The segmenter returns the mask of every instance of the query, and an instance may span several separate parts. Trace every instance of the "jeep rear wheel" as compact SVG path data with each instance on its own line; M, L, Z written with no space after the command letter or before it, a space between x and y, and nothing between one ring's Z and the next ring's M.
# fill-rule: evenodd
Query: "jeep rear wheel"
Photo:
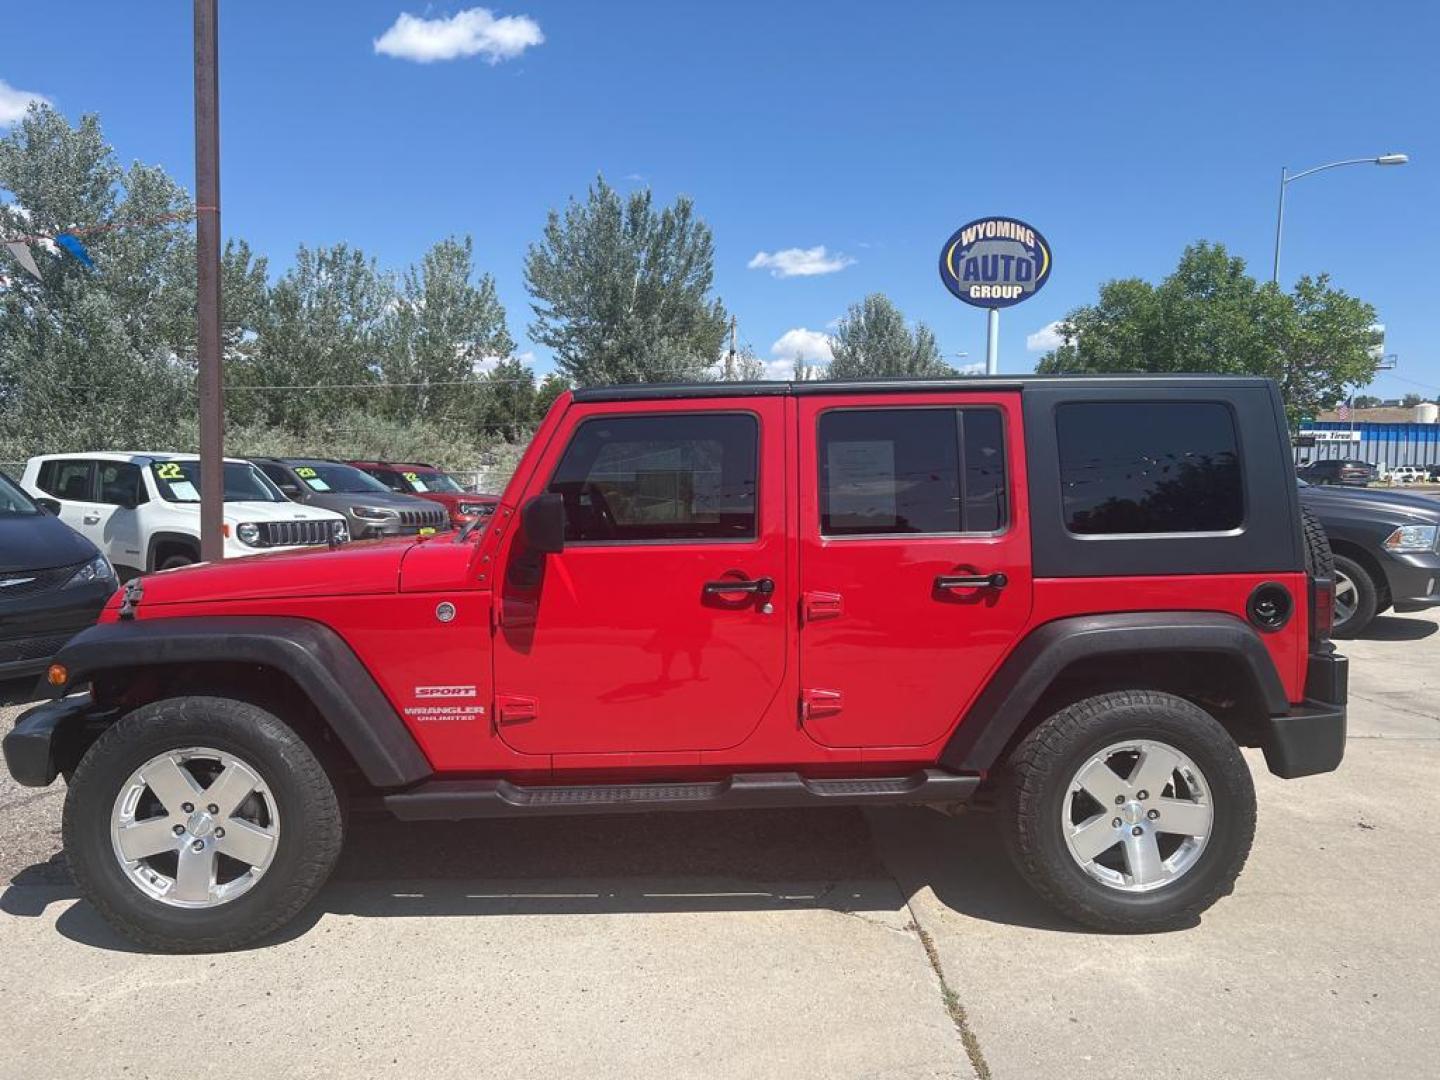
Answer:
M1255 796L1248 768L1234 740L1212 716L1185 700L1159 691L1112 692L1077 702L1050 716L1024 738L1007 763L1004 785L1007 847L1020 873L1046 899L1075 920L1104 930L1142 932L1183 927L1232 889L1251 847L1255 818Z
M100 737L82 760L71 779L63 816L66 856L84 895L116 929L145 946L168 952L213 951L241 947L285 924L319 891L338 857L343 833L341 806L328 775L305 743L275 716L253 705L226 698L186 697L154 702L127 715Z

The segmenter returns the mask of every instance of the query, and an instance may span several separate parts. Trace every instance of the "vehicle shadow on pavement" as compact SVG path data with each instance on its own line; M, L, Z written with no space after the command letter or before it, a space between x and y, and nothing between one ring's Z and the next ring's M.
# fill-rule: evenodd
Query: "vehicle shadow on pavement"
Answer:
M583 915L801 910L892 914L898 927L910 921L904 905L913 890L929 884L942 902L975 918L1057 930L1076 930L1045 909L1011 869L987 814L947 818L921 807L871 810L782 810L413 824L381 818L355 817L335 877L308 909L257 949L301 938L326 914L381 918L522 915ZM0 910L13 916L40 917L49 905L78 898L61 855L22 870L0 896ZM56 930L75 942L111 951L145 951L114 932L88 903L71 904L57 919Z
M1360 640L1381 641L1412 641L1424 639L1440 631L1440 624L1427 619L1413 619L1390 616L1379 616L1357 636ZM1344 641L1339 643L1343 652Z

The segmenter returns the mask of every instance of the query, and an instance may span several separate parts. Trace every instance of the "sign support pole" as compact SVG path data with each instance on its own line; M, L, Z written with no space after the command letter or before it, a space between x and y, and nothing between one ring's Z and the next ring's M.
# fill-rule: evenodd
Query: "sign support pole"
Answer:
M223 559L224 435L223 377L221 331L221 279L218 99L217 0L194 0L194 45L197 265L197 340L200 454L200 554L202 561L213 562Z
M990 307L987 312L987 336L986 375L998 375L999 308Z

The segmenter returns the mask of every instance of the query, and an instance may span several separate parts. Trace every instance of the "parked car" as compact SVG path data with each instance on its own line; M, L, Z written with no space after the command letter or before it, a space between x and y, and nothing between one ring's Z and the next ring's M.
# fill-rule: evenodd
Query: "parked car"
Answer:
M1355 459L1323 459L1309 464L1297 470L1297 475L1308 483L1319 486L1333 484L1363 487L1379 479L1379 472L1374 465Z
M0 471L0 681L35 675L46 668L52 656L77 632L92 625L118 582L112 567L94 545L36 504L10 477Z
M348 796L410 820L712 808L963 802L988 791L1019 871L1048 902L1078 921L1109 930L1148 931L1185 924L1231 890L1252 843L1257 800L1241 745L1260 745L1271 772L1288 778L1336 769L1345 749L1346 662L1327 642L1332 567L1323 531L1304 514L1290 473L1279 388L1255 377L1069 377L972 380L608 386L563 393L549 410L485 531L220 565L138 580L56 658L56 701L27 712L3 744L11 774L28 786L70 776L64 823L67 862L82 892L115 927L151 948L179 951L238 947L282 926L321 888L341 849Z
M1428 472L1424 467L1411 465L1401 465L1389 471L1388 478L1393 483L1402 484L1422 482L1428 480Z
M291 501L332 510L346 516L351 537L357 539L433 532L449 528L448 512L442 507L415 496L394 493L370 475L348 464L323 459L258 457L250 459Z
M35 456L28 460L21 484L39 502L100 548L123 578L150 571L171 569L200 561L200 467L197 455L148 452L93 452ZM257 468L240 458L224 460L224 553L227 558L302 547L343 543L349 539L345 517L332 511L293 505Z
M500 499L496 495L468 492L462 484L452 476L432 465L420 463L402 463L379 461L352 461L348 463L373 476L392 491L403 494L411 494L438 503L446 508L451 524L458 528L479 521L487 520L493 513Z
M1363 633L1376 616L1399 602L1429 602L1440 598L1440 500L1383 489L1320 488L1300 482L1301 503L1318 518L1325 530L1335 557L1335 596L1334 637L1351 638Z

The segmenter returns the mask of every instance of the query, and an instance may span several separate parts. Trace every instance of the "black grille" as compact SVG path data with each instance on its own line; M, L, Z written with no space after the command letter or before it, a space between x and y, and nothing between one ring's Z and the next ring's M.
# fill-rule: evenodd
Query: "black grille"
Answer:
M431 527L438 528L444 525L447 519L444 509L437 508L433 510L404 510L400 511L401 524L407 527Z
M0 574L0 601L34 595L63 585L83 564L76 564L71 566L35 571L11 572Z
M283 546L316 545L328 543L334 528L334 523L329 520L312 520L310 521L288 521L259 523L262 542L266 546Z
M0 641L0 663L6 663L46 658L55 654L74 635L73 631L60 634L6 641Z

